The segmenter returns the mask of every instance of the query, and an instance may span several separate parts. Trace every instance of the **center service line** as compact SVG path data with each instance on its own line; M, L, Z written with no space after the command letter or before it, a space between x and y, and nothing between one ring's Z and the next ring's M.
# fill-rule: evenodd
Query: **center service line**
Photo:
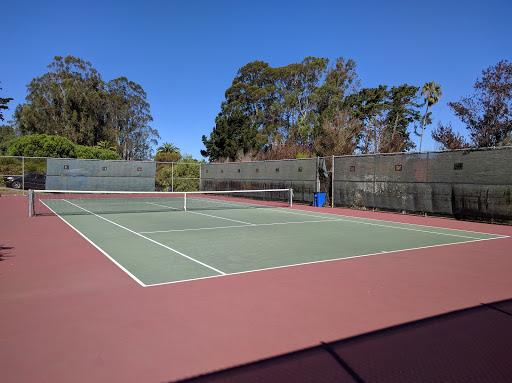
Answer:
M110 220L92 212L73 203L67 200L63 200L66 202L74 206L108 222L115 225L136 235L158 245L167 249L190 260L210 269L214 271L223 275L227 275L227 273L221 271L211 266L193 258L174 249L145 236Z

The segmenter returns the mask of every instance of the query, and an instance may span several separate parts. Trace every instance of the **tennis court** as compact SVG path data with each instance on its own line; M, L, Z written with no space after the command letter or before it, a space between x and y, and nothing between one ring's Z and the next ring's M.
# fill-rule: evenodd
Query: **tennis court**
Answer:
M89 196L65 194L39 199L39 214L47 209L56 214L101 251L143 287L207 278L358 257L375 256L391 257L399 251L454 245L462 243L498 239L506 236L485 233L337 215L322 212L294 209L283 202L264 204L259 200L232 195L196 194L192 193L187 197L175 193L167 195L142 194L123 196L113 195Z

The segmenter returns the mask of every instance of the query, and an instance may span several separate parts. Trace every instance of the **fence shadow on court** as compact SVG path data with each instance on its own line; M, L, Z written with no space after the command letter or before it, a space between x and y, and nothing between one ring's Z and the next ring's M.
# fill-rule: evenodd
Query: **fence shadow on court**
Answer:
M491 382L495 383L512 382L512 299L453 312L329 343L320 343L318 346L181 381L192 383L217 382L245 383L258 382L355 382L359 383L382 382Z
M7 259L8 258L13 257L13 255L11 255L11 251L9 251L13 249L13 247L3 246L5 245L0 245L0 261L3 261Z

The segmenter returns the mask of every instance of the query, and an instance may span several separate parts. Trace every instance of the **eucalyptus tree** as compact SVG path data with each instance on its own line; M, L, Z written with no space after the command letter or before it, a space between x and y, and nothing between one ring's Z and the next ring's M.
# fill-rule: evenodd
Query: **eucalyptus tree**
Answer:
M318 123L318 104L319 98L317 93L324 75L326 71L329 60L326 58L307 57L300 63L291 64L285 67L278 69L280 83L282 84L279 89L285 110L285 115L280 119L286 122L283 133L287 140L295 141L300 144L309 144L313 128Z
M315 138L322 134L324 121L337 115L343 100L348 92L359 87L355 69L355 61L338 58L333 66L329 66L328 58L306 57L303 61L272 69L267 62L255 61L240 68L231 85L225 92L225 100L221 105L221 110L216 119L216 125L209 138L202 136L206 149L201 152L211 158L232 157L235 144L242 143L240 147L243 151L250 150L264 150L290 142L300 145L313 146ZM235 139L230 139L229 134L235 134Z
M64 57L56 56L53 62L48 66L49 72L40 77L34 78L27 87L28 93L26 99L27 103L18 105L15 111L14 117L21 134L33 134L42 133L63 136L78 144L92 146L97 142L107 138L104 128L105 101L106 95L104 91L102 78L98 72L89 62L70 56Z
M343 101L348 95L356 93L360 90L360 81L356 72L356 64L354 60L350 59L346 61L343 57L339 57L334 64L327 69L324 82L318 89L316 93L318 98L317 103L318 112L321 123L333 121L343 108Z
M152 146L157 144L157 138L160 138L158 131L149 125L153 118L150 113L150 105L146 100L148 96L140 85L128 80L125 76L109 81L106 85L108 96L108 104L106 112L108 130L111 137L116 143L122 158L126 160L137 159L143 159L151 157Z
M140 159L149 157L159 133L148 124L152 121L146 94L141 86L123 77L113 80L106 84L97 70L88 61L71 56L64 57L56 56L48 68L48 72L42 76L34 78L27 87L28 93L25 103L17 106L14 115L14 122L18 132L22 135L39 134L55 135L67 138L76 144L92 147L103 141L113 142L123 159Z
M240 113L247 117L247 122L254 128L270 137L280 123L277 121L278 115L277 101L278 97L275 76L275 72L267 63L260 61L254 61L240 68L231 85L225 92L225 100L221 105L221 111L218 118L228 118L232 113L237 115Z
M421 90L421 94L424 98L424 100L427 106L425 114L423 119L421 132L420 137L420 143L419 150L421 153L422 147L422 141L427 120L429 117L429 109L434 105L439 102L440 98L443 94L441 90L441 86L439 84L435 84L435 82L428 82L423 86Z

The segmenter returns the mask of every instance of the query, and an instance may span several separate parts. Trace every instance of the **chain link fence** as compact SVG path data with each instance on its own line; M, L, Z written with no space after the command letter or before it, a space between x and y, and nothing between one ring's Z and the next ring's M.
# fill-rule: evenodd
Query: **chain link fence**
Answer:
M0 191L4 194L28 194L24 191L31 189L62 190L114 191L200 191L200 163L170 163L147 161L117 161L86 159L73 159L26 157L0 156Z
M508 222L512 221L512 147L486 149L471 149L417 153L403 153L323 157L309 159L215 164L204 165L201 169L201 190L261 189L266 188L294 188L294 202L312 204L316 193L325 193L325 206L336 206L420 214L447 216L463 219L495 220Z

